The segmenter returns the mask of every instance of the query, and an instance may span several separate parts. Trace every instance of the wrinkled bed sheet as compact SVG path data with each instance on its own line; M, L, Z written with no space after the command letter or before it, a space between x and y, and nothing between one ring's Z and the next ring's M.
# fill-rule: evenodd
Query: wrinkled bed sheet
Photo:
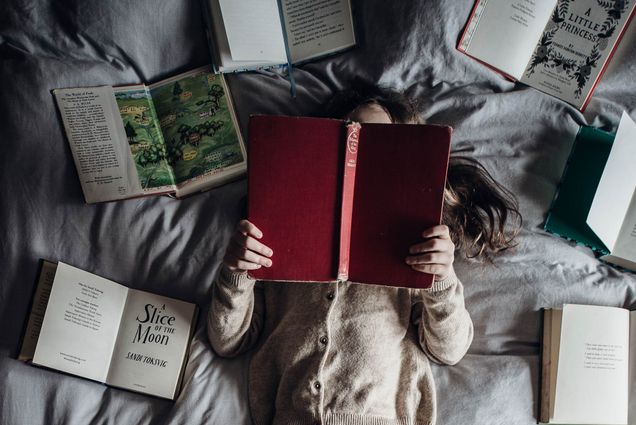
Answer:
M32 292L38 258L61 260L130 286L196 302L206 311L211 287L232 228L241 215L246 188L245 179L181 201L159 197L96 205L85 205L69 148L50 93L52 88L152 82L210 62L199 3L195 0L78 1L3 0L0 4L0 275L0 424L172 423L247 424L250 420L246 399L246 357L229 360L216 357L208 344L201 319L195 336L180 398L175 403L107 387L86 380L22 364L15 357ZM584 114L531 88L509 82L454 49L472 6L472 1L354 0L362 43L359 48L295 69L299 96L290 98L288 81L275 72L237 74L229 77L243 131L251 113L311 115L320 113L320 105L357 78L402 89L419 100L422 114L429 122L453 125L453 149L476 157L519 197L524 220L518 246L486 264L457 260L457 270L466 287L466 302L475 324L475 338L468 355L455 367L434 367L439 403L439 424L535 424L538 404L540 329L540 309L566 303L591 303L636 308L636 277L601 264L589 250L543 232L542 226L579 125L587 124L614 131L623 108L636 118L636 24L629 32Z

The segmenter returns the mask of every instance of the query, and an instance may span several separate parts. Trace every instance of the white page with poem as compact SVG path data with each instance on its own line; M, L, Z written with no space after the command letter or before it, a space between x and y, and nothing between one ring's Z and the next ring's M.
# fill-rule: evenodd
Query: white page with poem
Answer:
M529 60L542 34L557 1L553 0L478 0L475 14L469 23L459 48L468 54L494 67L518 80L522 77Z
M627 424L628 400L629 311L621 308L577 305L564 305L563 312L554 412L551 423L574 424Z
M277 0L218 0L233 61L261 61L274 62L279 64L287 63L283 34Z
M105 382L113 349L128 291L126 287L63 263L59 261L34 356L33 363L101 382Z
M636 124L627 113L623 112L616 136L595 194L587 219L587 223L596 234L613 254L617 241L630 206L636 185ZM634 208L630 208L633 213Z

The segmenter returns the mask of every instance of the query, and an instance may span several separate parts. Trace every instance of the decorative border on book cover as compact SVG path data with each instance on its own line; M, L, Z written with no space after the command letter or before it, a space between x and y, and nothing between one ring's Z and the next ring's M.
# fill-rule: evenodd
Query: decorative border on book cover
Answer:
M576 99L580 98L583 88L587 85L593 69L597 67L602 54L609 46L609 40L614 34L621 18L630 4L630 0L597 0L597 4L606 11L606 17L598 33L590 33L596 40L588 55L580 60L568 59L554 49L552 40L557 31L562 28L561 24L566 20L570 7L574 0L560 0L555 8L537 47L532 55L529 66L526 71L526 77L530 77L534 72L537 66L542 65L559 73L564 73L569 80L576 80L577 88L574 93Z

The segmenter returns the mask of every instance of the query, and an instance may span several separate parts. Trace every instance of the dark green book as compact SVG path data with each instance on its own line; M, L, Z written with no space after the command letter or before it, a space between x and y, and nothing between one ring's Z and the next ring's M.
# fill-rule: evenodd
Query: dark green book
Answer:
M627 113L623 114L617 133L613 134L590 127L581 127L577 136L544 227L547 231L591 248L601 255L601 260L636 271L636 169L633 162L636 157L636 125Z
M592 127L582 126L578 133L544 226L544 230L559 236L586 246L603 255L609 254L609 250L589 226L586 221L590 209L614 140L615 135Z

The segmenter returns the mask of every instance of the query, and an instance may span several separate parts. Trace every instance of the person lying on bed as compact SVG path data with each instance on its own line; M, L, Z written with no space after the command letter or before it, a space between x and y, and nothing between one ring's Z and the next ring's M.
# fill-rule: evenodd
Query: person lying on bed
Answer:
M465 355L473 339L473 324L464 304L463 287L453 268L454 254L458 251L469 257L485 256L511 246L514 233L506 233L506 222L519 217L515 197L496 182L478 162L468 158L451 156L444 198L443 225L423 229L421 242L412 246L404 266L435 275L433 287L423 290L348 283L288 283L256 282L248 277L247 271L272 265L273 251L261 242L262 232L247 220L240 221L227 249L220 275L214 285L207 326L210 343L217 355L231 357L253 349L249 372L249 399L253 423L258 424L434 424L436 420L436 394L429 359L435 363L453 365ZM360 122L397 123L418 123L418 115L414 106L401 94L384 90L375 90L370 94L351 93L338 96L330 108L336 117L345 117Z

